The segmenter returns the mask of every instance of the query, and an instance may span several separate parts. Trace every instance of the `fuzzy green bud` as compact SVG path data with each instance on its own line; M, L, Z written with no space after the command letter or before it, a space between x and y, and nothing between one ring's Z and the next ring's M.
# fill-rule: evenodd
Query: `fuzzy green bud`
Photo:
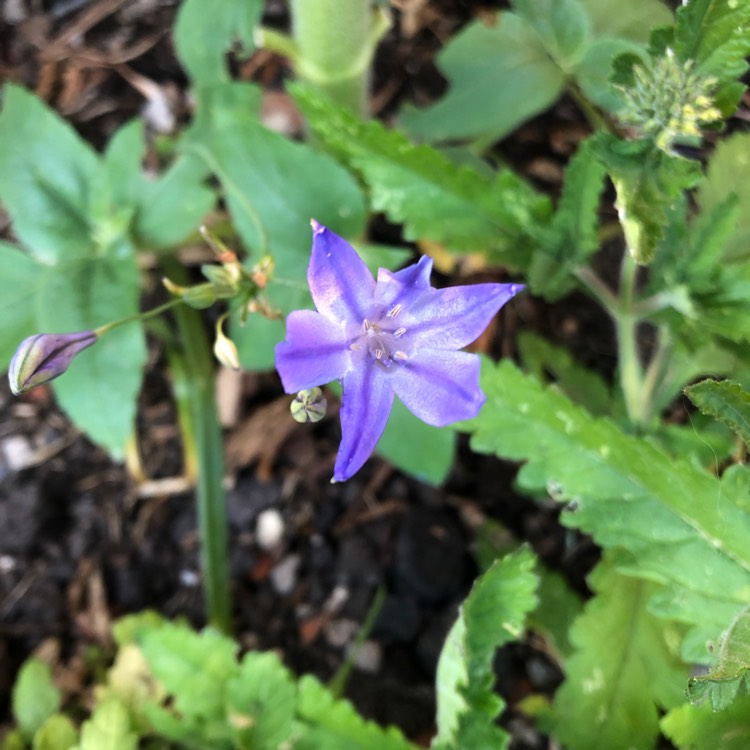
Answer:
M19 346L10 363L8 374L11 391L16 395L23 393L34 387L47 383L66 372L75 356L83 350L97 342L97 334L91 330L68 334L36 334L24 340Z

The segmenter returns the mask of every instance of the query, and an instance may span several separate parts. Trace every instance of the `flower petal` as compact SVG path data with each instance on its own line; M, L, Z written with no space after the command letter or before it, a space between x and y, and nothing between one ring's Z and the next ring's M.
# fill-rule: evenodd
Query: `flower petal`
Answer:
M429 256L422 256L418 263L406 267L395 273L381 267L378 272L375 294L375 302L388 308L394 305L415 294L421 294L430 289L430 278L433 262Z
M334 469L334 480L343 481L349 478L359 470L373 451L384 429L391 411L394 396L387 374L376 366L363 366L355 369L346 374L342 380L343 394L340 414L342 433L342 437Z
M426 347L436 349L461 349L476 340L482 333L502 306L525 287L520 284L476 284L433 290L415 299L413 305L405 304L398 322L407 329L409 342L414 347Z
M277 345L275 351L276 366L286 392L291 393L328 383L342 377L350 367L350 354L343 327L331 321L319 313L310 310L294 311L287 318L287 339Z
M410 411L423 421L434 426L444 426L456 421L473 418L484 403L485 397L479 385L480 361L478 355L460 351L448 351L423 349L412 355L409 359L390 370L390 383L397 396L401 399Z
M313 220L313 240L311 257L308 269L308 281L312 297L319 312L333 320L354 322L361 324L372 304L375 287L375 282L370 271L354 249L343 239Z

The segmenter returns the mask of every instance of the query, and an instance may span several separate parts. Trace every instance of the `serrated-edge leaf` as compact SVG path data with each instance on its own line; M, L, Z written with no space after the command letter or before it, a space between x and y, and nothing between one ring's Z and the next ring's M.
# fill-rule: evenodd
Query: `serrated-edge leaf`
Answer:
M486 744L480 746L503 747L508 736L494 724L503 703L493 691L494 676L491 664L498 647L522 635L526 618L536 605L537 576L534 572L535 558L528 550L522 549L494 563L476 582L461 608L458 619L452 628L441 653L437 671L438 731L434 747L479 747L478 740Z
M744 390L740 384L731 380L717 381L708 379L684 388L684 392L701 412L719 419L730 427L745 443L750 449L750 393Z
M661 720L661 726L664 733L677 747L692 750L746 750L750 745L750 697L740 697L723 711L714 711L708 701L700 706L685 704L671 711Z
M346 110L333 105L317 92L297 86L292 93L316 134L334 154L356 170L370 188L373 209L386 212L392 221L404 223L405 237L410 240L430 240L444 244L448 249L459 252L490 250L506 253L509 260L527 260L528 252L522 241L545 224L550 211L549 201L509 171L502 171L492 180L467 167L456 165L430 146L413 144L400 132L387 129L377 121L361 121Z

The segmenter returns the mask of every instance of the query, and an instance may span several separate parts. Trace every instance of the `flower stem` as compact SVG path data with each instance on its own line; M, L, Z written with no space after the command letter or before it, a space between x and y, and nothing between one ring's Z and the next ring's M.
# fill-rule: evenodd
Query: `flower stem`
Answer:
M197 311L185 305L178 305L174 313L188 377L186 386L190 391L189 398L181 397L177 405L188 409L187 419L181 420L182 425L190 425L194 433L184 441L187 448L193 445L196 455L194 459L198 466L196 494L201 551L201 565L207 613L209 623L228 635L231 631L231 605L229 580L226 497L223 485L224 468L222 435L218 419L214 390L213 358L203 323ZM161 259L168 276L180 283L186 281L183 268L173 258L165 257Z
M362 118L367 116L367 101L370 63L378 40L389 26L388 18L381 13L374 22L369 0L293 0L291 4L294 36L296 43L297 72L300 78L309 82L324 93L335 103L345 107Z

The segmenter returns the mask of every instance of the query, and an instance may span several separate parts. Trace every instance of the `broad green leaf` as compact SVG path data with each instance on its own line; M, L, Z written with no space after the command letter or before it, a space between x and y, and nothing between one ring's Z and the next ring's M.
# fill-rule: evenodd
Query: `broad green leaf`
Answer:
M348 701L335 699L328 689L312 676L306 675L298 681L298 698L297 717L303 726L299 738L294 746L295 750L417 750L415 745L406 740L396 727L382 728L373 722L364 720Z
M529 331L522 331L518 338L519 353L524 366L542 382L547 378L547 373L552 375L557 386L574 401L582 405L595 415L610 414L612 397L608 386L599 374L585 368L566 350Z
M48 664L36 658L31 658L24 663L20 670L12 691L12 705L13 713L20 730L28 737L32 737L37 730L53 715L60 709L61 697L59 689L53 683L51 670Z
M61 714L55 714L50 716L34 735L32 743L32 750L69 750L78 743L78 733L69 717Z
M91 189L99 167L98 158L90 147L84 143L70 126L31 93L15 85L7 85L4 90L2 113L0 117L0 199L12 218L14 232L36 257L49 263L62 258L89 254L93 246L89 217L89 208L93 198Z
M702 413L715 417L726 424L750 447L750 394L742 388L740 384L732 381L717 381L709 379L692 385L685 388L684 392Z
M580 597L571 588L563 576L540 565L536 566L539 577L538 605L529 616L529 623L532 628L541 632L553 650L553 655L556 651L561 664L573 651L569 630L571 623L581 612L583 605Z
M254 750L258 748L278 748L289 742L292 733L296 704L296 685L291 674L281 663L274 653L249 652L243 658L238 675L230 679L227 685L227 699L228 721L234 729L239 747Z
M614 551L619 572L664 584L652 594L648 607L653 614L691 625L689 659L706 662L708 655L696 646L718 637L750 596L750 546L747 541L750 527L749 476L743 466L726 471L722 480L689 462L677 461L649 440L624 434L613 422L591 416L556 389L544 387L506 361L495 367L485 362L480 382L488 400L477 418L461 426L472 433L471 448L482 453L495 453L507 459L526 462L518 476L519 486L533 493L548 491L558 500L576 501L562 517L563 522L590 532L601 546Z
M679 640L674 627L665 629L664 624L648 612L646 605L655 588L653 583L620 575L606 562L599 565L589 580L596 595L586 605L583 613L574 623L570 635L577 652L565 663L566 680L555 695L553 719L555 737L571 750L653 750L659 730L658 708L669 708L681 702L683 685L689 671L679 661L669 647Z
M436 677L438 706L437 720L438 733L433 743L433 748L506 748L509 739L507 734L496 725L496 719L503 707L503 702L494 692L493 660L497 648L523 634L526 617L536 605L537 576L533 573L535 557L525 548L494 563L476 582L462 606L457 620L451 630L441 653Z
M672 14L668 7L659 0L629 0L629 2L620 4L614 13L610 0L578 0L588 15L593 35L600 38L609 37L614 37L645 44L648 40L651 27L671 24L673 20Z
M498 139L509 133L526 120L550 107L563 92L566 74L550 56L539 35L527 21L513 13L503 11L492 28L480 22L473 22L455 36L438 56L438 65L450 84L448 93L435 104L422 110L410 109L402 116L401 123L410 134L421 139L433 141L480 137Z
M493 180L465 166L457 166L439 152L427 146L415 146L398 131L387 130L377 121L363 122L311 90L295 87L294 95L316 134L334 154L355 170L368 185L373 210L385 212L392 221L404 224L404 236L410 240L429 240L443 244L450 250L458 252L491 251L502 261L516 264L527 263L530 255L528 237L547 223L550 210L549 201L538 194L510 171L502 171Z
M271 252L275 262L274 279L288 291L274 295L270 289L267 296L272 306L286 314L299 305L301 289L306 288L306 273L311 242L310 219L314 218L343 236L355 236L363 231L365 214L363 197L353 177L330 157L313 151L310 147L290 141L264 128L253 112L259 108L259 91L249 85L227 84L212 87L205 92L196 122L184 144L186 150L201 157L221 181L233 221L254 264L264 252ZM241 361L245 367L268 368L274 354L266 341L264 346L253 345L253 338L247 333L241 340ZM266 329L276 328L283 334L280 326L261 323ZM250 320L247 331L251 332L255 322ZM305 292L306 307L311 303Z
M717 663L707 675L691 678L688 687L688 698L696 703L709 697L713 710L725 710L739 695L747 696L750 692L750 608L745 608L735 619L722 637L719 647Z
M34 301L43 273L43 267L36 263L28 254L13 246L0 242L0 317L3 321L0 338L0 368L7 369L11 358L20 342L37 331L36 320L36 308Z
M697 200L703 212L714 210L728 199L733 192L737 195L739 206L736 218L736 224L727 241L725 249L725 256L730 259L744 260L750 257L750 133L736 133L719 142L709 163L707 177L699 186Z
M83 724L81 732L81 741L75 750L136 750L139 740L132 727L127 710L117 699L110 699L97 705L90 719Z
M144 631L138 638L138 643L154 675L173 698L175 710L185 718L196 717L204 719L216 719L225 717L226 684L229 679L237 676L240 670L236 660L237 644L215 631L207 629L197 634L185 626L165 623L160 629Z
M137 396L140 389L146 356L145 340L141 324L135 321L106 333L96 344L78 355L65 374L54 382L54 390L61 406L78 426L86 432L93 441L103 446L117 459L124 457L125 445L133 430ZM72 261L46 270L37 297L38 321L43 333L60 333L90 330L115 320L133 315L138 311L139 291L138 270L132 257L115 258L102 257L97 259Z
M264 0L244 0L240 2L233 0L213 0L209 12L203 0L185 0L180 7L174 30L174 41L179 58L196 87L227 82L231 80L225 56L237 41L241 43L245 54L249 54L254 49L253 34L264 7Z
M661 727L666 736L678 747L685 750L747 750L750 744L750 697L744 696L734 701L730 707L722 711L714 711L708 702L698 706L686 704L669 712L661 721Z
M597 152L594 139L582 143L566 170L562 196L549 233L546 237L541 251L534 253L529 271L529 283L533 291L550 299L557 299L575 287L573 272L586 261L599 248L598 229L598 220L600 197L604 188L605 166Z
M590 23L584 8L579 0L513 0L512 5L517 14L529 24L539 36L547 52L563 70L570 69L576 63L587 43L590 33Z

